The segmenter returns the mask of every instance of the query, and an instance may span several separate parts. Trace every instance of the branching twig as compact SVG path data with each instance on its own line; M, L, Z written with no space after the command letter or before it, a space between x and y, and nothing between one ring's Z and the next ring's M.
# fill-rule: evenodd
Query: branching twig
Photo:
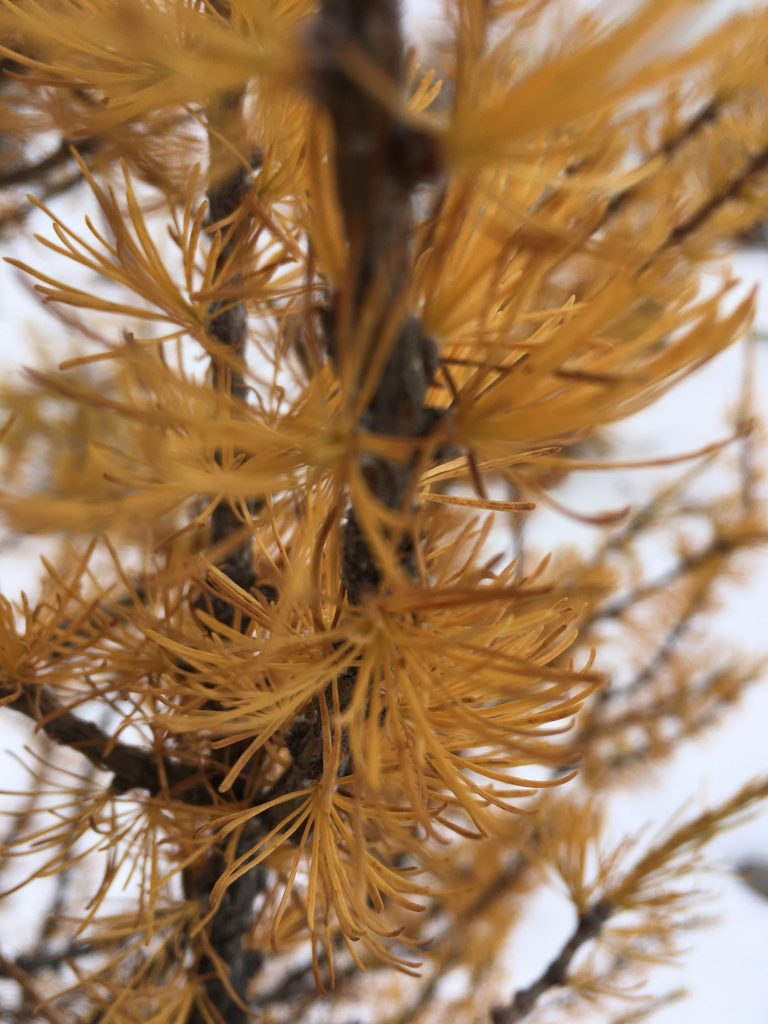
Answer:
M32 1005L36 1013L47 1020L51 1024L66 1024L63 1017L47 1002L38 990L34 981L27 972L20 967L18 963L11 960L0 954L0 975L15 981L19 986L23 995Z
M72 143L65 138L55 150L36 162L0 171L0 189L22 186L28 187L40 182L54 172L72 162ZM96 140L84 139L77 143L77 151L82 156L96 149ZM80 179L81 175L78 170L75 180Z
M78 751L99 769L112 774L112 790L118 794L133 789L144 789L153 795L165 787L164 776L169 788L189 786L194 781L199 782L200 776L176 762L163 760L161 773L159 759L148 751L116 740L94 723L81 719L54 698L46 688L26 685L17 690L0 687L0 698L5 700L5 706L20 713L33 720L39 730L55 743Z
M756 177L768 169L768 146L752 155L740 174L728 181L719 191L714 193L696 210L687 218L678 224L656 250L645 260L640 269L645 270L663 250L682 244L709 220L711 216L727 203L740 197L745 187Z
M192 1012L189 1024L202 1024L212 1018L226 1024L243 1024L249 1016L247 1006L248 988L261 963L261 954L245 948L245 939L252 922L254 902L266 883L263 869L253 869L242 876L226 889L206 932L207 944L199 964L205 1007L198 1005ZM208 110L208 135L210 151L210 181L207 196L211 224L226 224L223 244L217 258L216 276L221 286L238 286L243 279L240 272L225 278L235 250L248 226L242 219L243 201L251 185L251 167L239 161L229 169L242 135L244 92L238 91L222 94ZM243 403L247 395L245 352L247 340L247 312L245 302L214 302L209 311L208 332L222 354L213 349L211 368L213 388ZM222 846L213 846L201 871L184 873L185 895L199 900L206 910L214 886L229 863ZM218 566L231 581L248 592L255 584L252 538L248 535ZM213 547L244 531L242 517L228 501L220 501L211 515L210 540ZM215 597L212 609L217 620L232 625L233 611L226 601ZM226 750L227 766L235 762L245 746L235 743ZM256 496L244 504L244 510L251 516L260 500ZM247 850L250 840L246 835L234 853L236 858ZM229 13L228 4L223 1L216 5L226 17ZM222 452L216 451L216 460L222 462Z
M683 558L671 569L649 581L640 584L621 597L594 609L582 622L582 631L590 628L596 623L619 618L638 604L680 581L684 577L703 568L714 560L726 557L751 545L764 543L766 538L763 530L730 536L716 535L705 547Z
M601 899L581 913L575 929L558 954L536 980L524 989L519 990L510 1005L497 1007L492 1012L491 1017L493 1024L513 1024L524 1019L530 1013L541 996L551 988L560 987L567 983L568 971L576 954L582 946L599 935L604 925L616 909L610 902Z
M19 968L30 974L43 970L57 970L64 966L67 962L91 955L99 951L99 947L92 943L87 941L74 940L59 948L40 951L36 951L18 956L15 962Z
M620 911L643 905L642 891L648 880L665 872L674 872L674 866L684 854L693 856L739 814L743 813L755 804L768 798L768 778L760 777L749 783L724 802L684 822L648 850L613 884L607 886L599 897L580 913L576 927L557 955L533 983L517 992L511 1003L495 1008L492 1013L493 1024L513 1024L524 1019L533 1009L541 996L551 989L567 984L569 968L576 954L583 945L599 936L608 920ZM646 907L652 910L655 901Z

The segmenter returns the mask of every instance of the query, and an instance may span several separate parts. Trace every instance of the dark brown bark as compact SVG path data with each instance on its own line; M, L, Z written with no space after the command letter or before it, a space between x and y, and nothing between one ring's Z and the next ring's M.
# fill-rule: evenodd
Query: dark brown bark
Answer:
M640 269L644 270L654 261L663 250L685 243L719 210L729 202L738 201L743 195L746 188L768 170L768 146L752 154L740 173L725 183L719 191L711 195L689 217L677 224L667 238L646 260Z
M419 438L434 422L425 406L426 393L436 368L436 348L403 302L408 277L413 187L435 171L436 156L431 140L405 125L397 111L397 98L402 88L404 49L398 0L324 0L313 42L323 59L317 61L318 90L330 114L333 126L336 186L348 247L348 275L325 322L327 349L338 366L353 355L363 377L384 334L391 339L389 354L375 390L360 420L361 429L375 434ZM380 573L358 515L352 508L345 530L342 573L350 602L359 603L380 585ZM372 495L389 508L398 509L407 499L413 471L411 463L370 456L362 460L360 467ZM385 104L344 68L347 54L361 54L391 85L393 105ZM363 316L372 316L373 329L359 331ZM401 309L398 322L392 323L393 310ZM409 540L401 537L405 559Z
M496 1007L491 1014L492 1024L515 1024L525 1018L534 1008L540 997L553 988L562 986L567 983L569 969L576 954L583 945L598 936L606 922L612 915L615 909L611 903L601 900L585 910L580 916L575 929L558 954L536 980L524 989L519 990L509 1005Z
M0 189L16 187L43 187L51 183L53 176L75 164L72 155L72 143L65 138L51 153L36 161L0 170ZM83 157L97 148L96 140L83 139L77 142L77 152ZM73 182L83 180L78 170L73 178Z
M44 734L55 743L76 750L88 759L95 767L112 774L111 789L118 794L134 789L142 789L154 794L164 788L163 774L170 789L188 789L185 797L189 798L189 786L195 786L197 797L201 794L194 780L200 777L177 762L160 759L148 751L116 740L94 723L82 719L59 703L45 687L35 687L26 685L17 690L0 687L0 699L7 698L4 706L16 711L33 720Z
M198 967L206 1012L199 1006L194 1009L189 1024L202 1024L211 1017L218 1018L225 1024L244 1024L248 1019L248 988L261 963L261 954L244 946L252 920L254 904L265 883L264 870L253 869L227 888L206 933L210 951L203 954ZM208 192L209 222L213 225L241 216L241 207L250 185L251 169L238 164L222 173L222 166L232 162L223 139L236 145L242 140L243 93L224 94L209 112L209 134L211 181ZM213 387L244 403L247 396L246 368L247 312L244 301L212 304L208 330L214 345L210 367ZM184 873L185 895L201 901L201 911L207 912L211 891L228 864L222 847L214 846L202 868ZM218 567L246 592L256 585L251 537L246 538ZM221 501L210 516L210 542L214 546L244 530L242 515L232 504ZM248 222L244 219L226 228L229 236L217 260L217 277L223 274ZM231 625L235 616L230 605L220 598L210 600L212 613L219 621ZM237 759L244 745L235 744L225 749L226 768ZM220 280L221 285L237 287L241 282L239 271L228 281ZM234 856L245 852L253 838L244 837ZM256 496L243 507L251 516L259 503Z

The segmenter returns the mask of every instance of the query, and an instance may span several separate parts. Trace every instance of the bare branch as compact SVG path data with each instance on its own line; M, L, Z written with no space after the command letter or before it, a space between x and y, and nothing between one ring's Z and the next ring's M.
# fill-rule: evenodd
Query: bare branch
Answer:
M73 162L72 157L72 144L68 139L63 139L55 150L33 163L14 167L0 172L0 189L22 186L30 187L36 184L42 184L53 173L60 170ZM81 157L91 152L96 148L96 140L84 139L77 142L77 150ZM78 170L75 180L79 180L81 176Z
M755 178L768 168L768 146L752 156L740 174L726 183L722 189L714 194L685 220L678 224L667 240L667 245L677 245L683 242L698 229L724 204L740 197L745 187Z
M31 974L41 970L57 970L63 967L67 962L91 955L99 951L99 947L90 942L74 940L61 947L46 950L42 950L20 955L15 962L18 967Z
M94 723L81 719L56 700L45 687L33 687L26 685L18 691L0 686L0 698L5 700L5 706L22 714L34 721L37 728L55 743L78 751L96 767L113 775L111 787L117 794L133 789L144 789L151 793L158 793L163 787L157 758L147 751L116 740ZM164 762L164 770L169 786L183 785L191 780L192 774L177 762Z
M66 1024L63 1017L44 999L30 975L15 962L7 958L0 953L0 974L14 981L18 984L25 999L31 1004L38 1015L44 1018L51 1024Z
M506 1006L499 1006L492 1011L491 1018L493 1024L515 1024L529 1015L542 995L552 988L564 986L567 982L568 971L576 954L582 946L599 935L604 925L616 909L609 901L599 900L580 915L575 929L558 954L536 980L527 987L518 991L510 1004Z
M586 617L582 624L583 629L590 628L596 623L619 618L638 604L680 581L686 576L705 567L714 560L727 557L750 546L765 543L766 537L764 530L755 531L729 536L716 535L704 548L681 559L674 567L651 580L640 584L618 599L598 607Z

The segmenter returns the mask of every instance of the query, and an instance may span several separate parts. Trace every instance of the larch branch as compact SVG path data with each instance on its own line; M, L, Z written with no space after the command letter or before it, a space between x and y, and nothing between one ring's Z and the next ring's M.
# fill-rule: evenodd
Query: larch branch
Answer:
M716 535L711 542L699 550L683 558L673 568L646 582L639 585L621 597L594 609L582 622L582 630L592 627L596 623L619 618L638 604L682 580L686 576L702 569L715 560L728 557L751 546L765 543L766 538L765 531L758 529L728 536Z
M162 761L162 774L158 758L148 751L116 740L96 724L80 718L54 698L46 688L26 685L18 689L0 686L0 699L4 700L4 706L21 713L36 723L37 728L56 744L78 751L96 768L112 774L112 790L118 794L134 789L142 789L154 794L161 791L166 785L170 788L189 784L195 775L175 761Z
M65 1020L43 996L39 991L33 978L14 961L0 954L0 975L16 982L20 989L25 1000L31 1004L36 1015L46 1020L50 1024L66 1024Z
M53 173L73 163L72 150L72 143L65 138L54 150L36 162L13 167L0 171L0 189L23 186L30 186L41 183ZM96 146L95 140L83 139L77 143L77 150L81 157L94 150ZM82 180L79 171L72 180Z
M509 1005L496 1007L492 1012L491 1019L494 1024L514 1024L525 1019L531 1012L540 998L549 990L567 984L568 972L574 957L583 945L597 937L605 924L615 911L615 907L608 901L600 900L580 914L574 931L556 956L537 979L525 988L518 991Z

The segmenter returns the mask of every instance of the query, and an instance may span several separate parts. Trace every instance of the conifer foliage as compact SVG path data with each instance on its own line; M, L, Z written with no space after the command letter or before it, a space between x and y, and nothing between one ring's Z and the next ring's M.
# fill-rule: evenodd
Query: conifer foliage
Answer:
M562 509L556 487L574 472L626 465L605 443L605 428L646 406L749 332L753 304L714 260L766 214L768 13L759 10L702 35L691 0L644 0L609 18L554 14L549 0L447 0L430 49L407 48L397 0L0 0L0 227L7 243L45 215L32 261L10 260L48 306L56 342L21 382L5 382L0 507L6 534L41 537L44 577L0 605L0 704L28 719L27 792L9 796L1 876L8 908L21 890L42 909L24 950L0 954L4 1021L218 1024L305 1019L316 1004L382 1022L566 1020L584 998L609 1008L650 959L670 956L691 918L688 872L716 831L768 794L763 778L641 848L606 846L600 817L609 792L707 728L759 675L760 665L702 650L695 631L735 559L767 539L757 495L754 426L746 387L731 437L680 455L681 473L638 508L578 513L595 524L594 551L535 557L527 533L541 506ZM577 924L534 983L516 991L501 952L542 866L562 881ZM733 494L702 501L691 487L710 464L738 453ZM680 541L664 575L645 575L638 548L665 529ZM607 624L626 638L624 681L610 678L601 659ZM458 997L437 983L458 966L472 982ZM642 1016L665 999L650 998L632 1010Z

